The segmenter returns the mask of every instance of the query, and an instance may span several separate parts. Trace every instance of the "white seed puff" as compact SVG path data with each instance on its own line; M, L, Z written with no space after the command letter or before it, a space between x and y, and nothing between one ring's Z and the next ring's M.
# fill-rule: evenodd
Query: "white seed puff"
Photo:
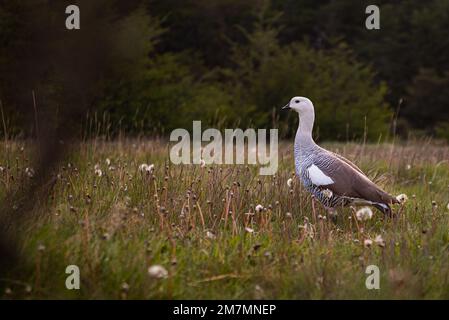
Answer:
M163 279L168 277L168 272L163 266L159 265L153 265L148 268L148 272L149 276L158 279Z
M362 221L366 221L371 219L373 215L373 214L372 210L368 207L363 207L356 212L356 216L357 220Z

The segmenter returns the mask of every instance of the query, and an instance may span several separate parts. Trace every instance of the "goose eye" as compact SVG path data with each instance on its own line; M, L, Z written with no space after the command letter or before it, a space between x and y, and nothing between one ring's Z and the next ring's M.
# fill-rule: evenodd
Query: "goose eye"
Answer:
M300 101L299 100L295 100L295 103L299 103Z

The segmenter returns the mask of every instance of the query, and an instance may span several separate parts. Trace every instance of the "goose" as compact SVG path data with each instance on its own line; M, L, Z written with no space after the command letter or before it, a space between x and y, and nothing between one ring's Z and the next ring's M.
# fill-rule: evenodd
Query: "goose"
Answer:
M307 191L311 193L325 208L331 216L336 216L336 207L364 205L372 206L379 210L386 215L391 216L391 205L399 202L395 197L382 190L373 182L354 164L345 158L337 154L327 150L317 145L312 137L312 132L315 118L314 105L308 98L297 96L291 99L289 103L282 108L282 110L295 110L299 115L299 126L295 137L294 148L295 171L301 182Z

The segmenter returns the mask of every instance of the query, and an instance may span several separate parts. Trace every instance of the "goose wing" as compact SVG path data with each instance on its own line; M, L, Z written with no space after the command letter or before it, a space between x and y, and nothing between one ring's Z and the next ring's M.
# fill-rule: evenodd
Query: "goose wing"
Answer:
M308 168L309 177L315 185L331 190L335 195L367 200L372 202L381 203L397 203L396 199L381 189L366 176L358 167L348 160L329 151L328 153L321 153L315 158L312 166Z
M330 151L328 151L330 154L345 162L346 163L361 174L365 176L366 176L360 168L356 165L344 157L340 155Z

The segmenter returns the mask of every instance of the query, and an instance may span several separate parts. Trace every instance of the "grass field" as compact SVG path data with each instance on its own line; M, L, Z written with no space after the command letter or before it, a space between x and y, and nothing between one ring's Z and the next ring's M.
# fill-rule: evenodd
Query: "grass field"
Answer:
M11 270L8 276L0 280L2 298L177 299L377 299L403 298L449 299L449 147L425 141L392 145L330 144L324 146L351 159L365 171L367 175L392 194L407 194L409 199L403 206L395 206L395 218L386 218L376 211L372 219L358 222L351 208L340 210L336 221L331 221L319 203L312 209L312 200L295 179L291 189L286 185L293 172L292 142L281 142L278 174L274 176L258 176L257 166L224 166L172 165L168 158L169 148L165 142L156 140L125 140L110 142L96 140L79 145L57 173L56 182L49 197L33 205L41 213L38 218L29 220L20 227L21 252L26 262ZM0 195L34 177L28 159L32 153L32 147L27 143L13 142L6 148L2 143L0 157ZM75 264L80 268L81 290L66 290L66 266ZM365 286L367 265L377 265L380 270L380 290L368 290ZM155 169L142 172L139 168L142 163L153 164ZM150 274L148 268L159 264L164 268ZM365 244L366 239L374 240L370 247ZM264 206L263 210L255 212L256 205ZM379 234L384 241L374 241Z

